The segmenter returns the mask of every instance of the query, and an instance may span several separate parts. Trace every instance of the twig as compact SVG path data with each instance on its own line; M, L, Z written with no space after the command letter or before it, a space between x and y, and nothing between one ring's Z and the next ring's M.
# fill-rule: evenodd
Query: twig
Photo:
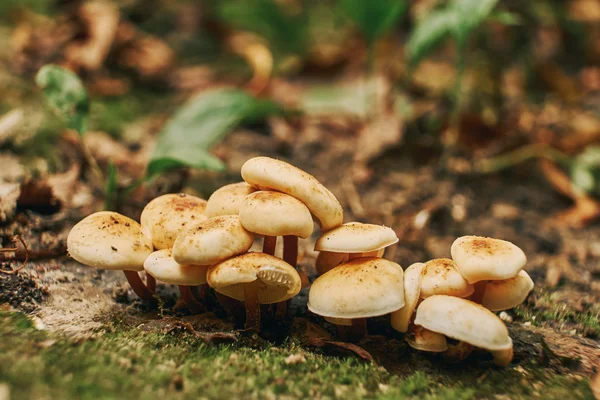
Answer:
M25 258L21 266L16 269L12 270L8 270L0 269L1 274L2 273L11 275L16 274L26 266L29 259L29 252L26 244L24 240L18 235L13 237L12 242L16 245L19 240L24 247L25 253ZM13 248L6 248L0 249L0 253L9 252L15 252L18 250L18 246Z
M360 195L359 195L356 187L350 176L346 176L346 177L342 179L342 188L345 193L351 210L354 215L358 218L364 217L365 213L365 210L360 199Z

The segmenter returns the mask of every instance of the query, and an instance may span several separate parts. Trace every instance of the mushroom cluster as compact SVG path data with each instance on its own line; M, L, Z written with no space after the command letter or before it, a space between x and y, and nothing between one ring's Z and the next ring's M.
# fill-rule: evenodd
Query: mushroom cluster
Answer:
M405 270L395 262L383 258L385 249L399 241L394 231L388 227L358 222L343 223L343 210L336 197L313 176L285 162L267 157L255 157L244 163L241 172L244 182L227 185L214 192L208 200L185 194L168 194L155 198L143 209L139 223L115 212L98 212L87 217L74 226L67 239L69 253L78 262L98 268L122 270L134 291L143 301L156 302L156 281L177 285L180 292L179 306L185 306L195 313L204 312L206 292L211 288L223 306L235 315L245 308L246 329L261 330L261 304L270 317L284 318L289 300L309 284L306 275L298 267L298 240L310 237L314 229L313 217L320 226L321 234L313 248L319 252L315 265L318 275L309 290L308 309L336 326L342 339L355 340L365 336L367 318L389 315L392 328L405 334L409 345L418 350L443 353L449 359L462 360L476 347L491 351L497 364L504 365L512 360L512 343L505 325L493 312L512 308L523 302L533 287L533 281L523 269L526 262L525 254L512 243L497 239L469 236L458 238L451 247L451 259L439 259L413 264ZM284 244L280 257L274 256L279 236ZM250 251L256 240L262 238L262 252ZM145 283L139 273L145 271Z
M513 346L506 327L500 318L493 313L515 307L524 301L535 285L523 268L526 263L526 256L520 248L509 242L498 239L474 236L465 236L457 239L451 247L451 259L436 259L423 263L415 263L406 269L404 285L405 306L391 314L391 326L398 331L406 334L406 340L411 347L423 351L443 353L450 360L459 361L467 357L475 347L490 351L494 357L494 362L499 365L506 365L512 361ZM447 339L456 341L453 345Z

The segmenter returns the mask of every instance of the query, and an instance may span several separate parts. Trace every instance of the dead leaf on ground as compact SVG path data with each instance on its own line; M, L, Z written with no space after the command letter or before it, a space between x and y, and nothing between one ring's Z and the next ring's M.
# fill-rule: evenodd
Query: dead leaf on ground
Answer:
M452 87L455 77L455 68L449 63L425 60L419 64L418 68L414 72L412 77L414 84L433 94L440 94Z
M119 64L124 67L132 70L138 74L142 79L159 79L164 77L172 69L175 59L175 55L172 49L163 41L156 37L148 35L144 35L135 38L126 45L121 51L118 57Z
M25 115L22 109L13 109L0 117L0 145L4 144L16 131L16 127L21 124L24 119Z
M120 96L125 94L130 91L130 86L129 82L125 79L113 78L106 76L96 76L91 79L91 81L87 84L87 88L90 94L107 97L116 96Z
M314 338L307 342L307 345L310 346L320 348L330 348L352 352L359 357L364 360L375 363L373 356L368 352L362 348L354 344L350 343L328 340L320 338Z
M148 161L149 153L140 151L134 153L122 143L113 138L105 132L97 131L86 133L83 140L93 156L99 164L104 166L108 165L109 161L112 161L119 171L123 172L127 175L136 178L141 177L144 173Z
M169 334L183 332L190 334L208 344L230 342L235 342L239 339L237 333L225 332L205 332L196 330L192 324L177 318L168 317L158 320L152 320L140 325L140 329L146 332L158 331L164 334Z

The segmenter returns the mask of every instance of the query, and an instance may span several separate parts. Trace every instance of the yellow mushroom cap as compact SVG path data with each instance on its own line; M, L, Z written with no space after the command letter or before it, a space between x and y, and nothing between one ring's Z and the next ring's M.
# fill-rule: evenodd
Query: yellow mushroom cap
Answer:
M251 232L268 236L286 236L288 235L306 238L312 234L314 224L309 210L301 201L289 195L283 193L271 191L257 191L247 196L243 201L240 207L239 212L240 220L245 229Z
M254 239L252 234L242 227L238 215L228 215L210 218L178 236L173 246L173 257L179 264L206 265L211 265L226 259L245 252L252 246Z
M357 222L350 222L324 233L315 243L315 250L320 251L324 251L346 253L358 253L376 251L397 243L398 239L395 233L391 228L383 226L371 224L365 224Z
M346 253L340 253L324 251L320 251L316 259L315 266L317 271L319 275L323 274L342 263L347 261L349 259L349 255Z
M191 195L180 193L178 194L167 194L158 197L149 202L143 210L141 216L141 225L150 234L153 244L156 249L160 249L171 248L178 235L184 232L202 221L206 220L204 213L207 201Z
M158 280L166 283L178 285L197 286L206 283L206 274L209 266L187 265L182 265L178 263L172 258L172 254L170 249L163 249L154 252L147 257L144 263L144 268L146 272Z
M528 274L522 269L516 277L504 280L489 281L486 285L485 291L482 300L481 304L485 307L493 311L499 311L509 309L517 306L523 302L534 287L534 283Z
M214 192L209 198L206 207L205 214L208 218L223 215L235 215L239 213L239 209L245 197L256 190L246 182L240 182L238 183L230 184L222 187Z
M334 268L317 278L312 284L309 294L308 307L311 312L326 317L343 318L347 319L372 317L387 314L404 307L403 270L398 264L381 258L371 257L362 257L350 260Z
M410 322L412 316L420 298L421 290L422 271L425 267L425 263L414 263L405 270L404 275L404 295L405 305L400 309L391 313L391 326L396 330L403 333L407 332Z
M304 203L310 211L320 222L323 231L327 231L341 225L343 221L343 210L339 202L332 193L315 178L311 175L294 166L283 161L267 157L256 157L249 160L242 166L241 173L244 180L251 185L262 190L274 190L285 193L296 198Z
M67 240L68 251L72 258L83 264L98 268L106 269L139 271L143 270L143 262L153 251L151 239L143 232L141 225L132 219L115 212L102 211L92 214L85 218L74 226L69 233Z
M497 350L505 350L512 347L512 343L505 325L494 313L479 305L470 301L456 297L443 295L438 295L425 298L417 308L415 323L430 330L470 344L474 346L492 351Z
M434 352L445 352L448 348L447 340L445 336L439 333L431 331L418 325L413 325L405 338L406 342L413 348L421 351Z
M421 297L426 298L435 295L449 295L459 297L466 297L470 295L474 292L474 287L465 280L456 267L454 261L445 258L441 258L428 261L425 266L422 272L421 291Z
M248 253L228 259L210 267L207 274L207 282L216 291L237 300L244 301L244 284L258 280L258 302L262 304L269 304L281 302L289 299L298 294L301 288L301 279L298 273L291 265L276 257L263 253Z
M526 257L523 251L518 247L510 242L498 239L475 236L464 236L455 240L451 247L451 254L460 272L469 283L474 283L483 280L499 280L508 279L514 277L522 270L526 263Z

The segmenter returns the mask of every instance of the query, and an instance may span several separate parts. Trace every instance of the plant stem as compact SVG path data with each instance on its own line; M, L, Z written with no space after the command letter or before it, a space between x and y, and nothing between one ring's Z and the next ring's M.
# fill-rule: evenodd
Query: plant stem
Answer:
M527 145L505 154L495 157L485 159L480 161L476 167L476 172L487 173L492 173L500 171L534 158L545 158L557 162L568 165L571 163L570 158L562 152L544 144L530 144L532 145Z
M144 284L139 275L137 271L123 271L131 287L138 297L144 301L148 303L155 303L156 301L153 294L145 284Z

